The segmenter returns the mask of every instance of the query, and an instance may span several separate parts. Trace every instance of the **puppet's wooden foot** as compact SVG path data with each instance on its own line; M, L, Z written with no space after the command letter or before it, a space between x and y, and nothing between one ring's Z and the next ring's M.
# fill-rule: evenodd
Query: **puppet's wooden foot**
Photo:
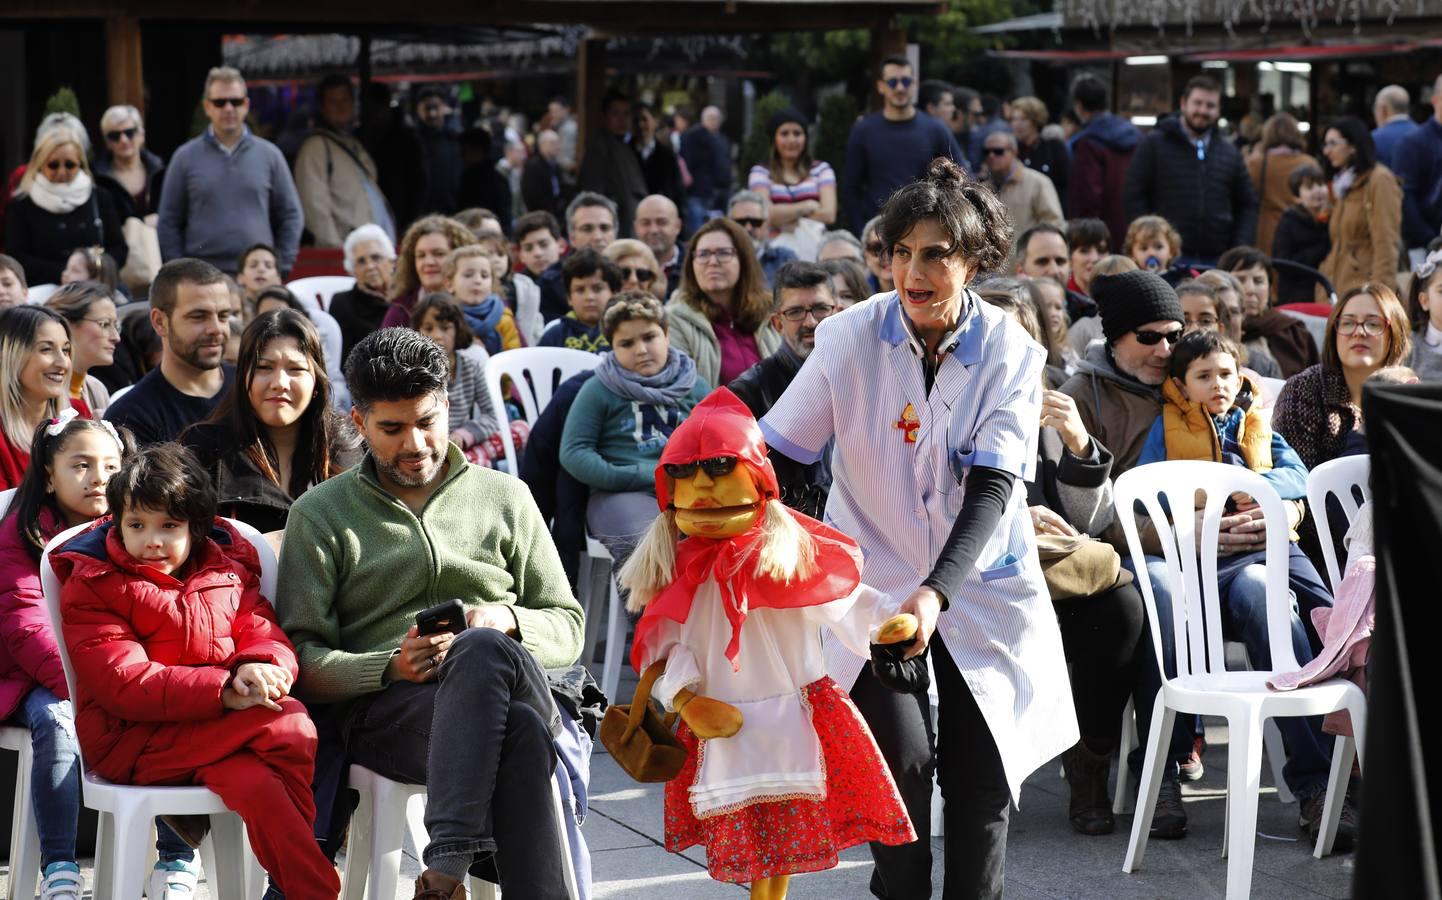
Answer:
M768 878L760 879L752 883L750 889L750 900L785 900L789 882L789 875L780 875Z

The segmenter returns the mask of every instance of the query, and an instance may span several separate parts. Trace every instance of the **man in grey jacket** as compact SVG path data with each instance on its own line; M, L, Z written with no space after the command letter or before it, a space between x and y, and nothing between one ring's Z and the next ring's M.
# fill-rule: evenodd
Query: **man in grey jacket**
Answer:
M234 275L242 251L255 244L267 244L277 250L281 272L288 273L294 265L304 221L300 200L283 154L275 145L253 135L244 124L249 107L245 83L239 70L220 66L209 71L204 88L204 107L211 124L205 133L181 146L172 157L161 198L157 233L164 261L188 256L202 259Z

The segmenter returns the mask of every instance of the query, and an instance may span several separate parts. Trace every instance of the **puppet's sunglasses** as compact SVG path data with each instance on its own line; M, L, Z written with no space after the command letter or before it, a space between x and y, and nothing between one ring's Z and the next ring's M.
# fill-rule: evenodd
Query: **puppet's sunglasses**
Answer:
M664 465L664 470L669 477L680 480L688 479L694 476L699 468L712 478L718 478L729 474L736 468L737 458L733 456L724 456L704 459L686 463Z

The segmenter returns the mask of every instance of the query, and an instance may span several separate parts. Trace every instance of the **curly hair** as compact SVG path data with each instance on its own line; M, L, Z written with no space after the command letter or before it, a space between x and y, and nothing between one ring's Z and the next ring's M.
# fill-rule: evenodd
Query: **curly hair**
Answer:
M441 234L447 238L450 250L476 243L476 238L465 226L451 218L439 215L431 215L419 219L409 227L403 236L393 277L392 299L403 296L419 290L419 281L415 266L415 249L418 242L424 235Z
M609 301L602 315L601 330L608 342L611 341L619 325L628 321L647 321L656 323L665 332L669 332L666 310L659 300L649 293L631 291L622 293Z
M960 254L977 275L1001 270L1010 254L1013 238L1013 226L1005 206L990 188L971 178L952 160L939 156L930 165L924 178L898 189L885 203L877 231L888 257L894 246L924 220L934 220L951 241L945 255Z

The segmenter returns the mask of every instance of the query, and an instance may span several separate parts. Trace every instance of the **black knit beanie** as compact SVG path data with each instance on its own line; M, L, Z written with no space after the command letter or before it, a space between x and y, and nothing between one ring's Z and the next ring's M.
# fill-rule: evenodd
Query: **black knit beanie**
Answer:
M768 123L770 133L774 136L781 126L787 123L797 123L805 133L809 124L801 112L794 108L789 107L772 115Z
M1097 304L1106 341L1111 344L1138 327L1153 322L1170 320L1185 324L1184 314L1176 292L1163 278L1149 271L1132 271L1109 276L1098 276L1091 282L1091 297Z

